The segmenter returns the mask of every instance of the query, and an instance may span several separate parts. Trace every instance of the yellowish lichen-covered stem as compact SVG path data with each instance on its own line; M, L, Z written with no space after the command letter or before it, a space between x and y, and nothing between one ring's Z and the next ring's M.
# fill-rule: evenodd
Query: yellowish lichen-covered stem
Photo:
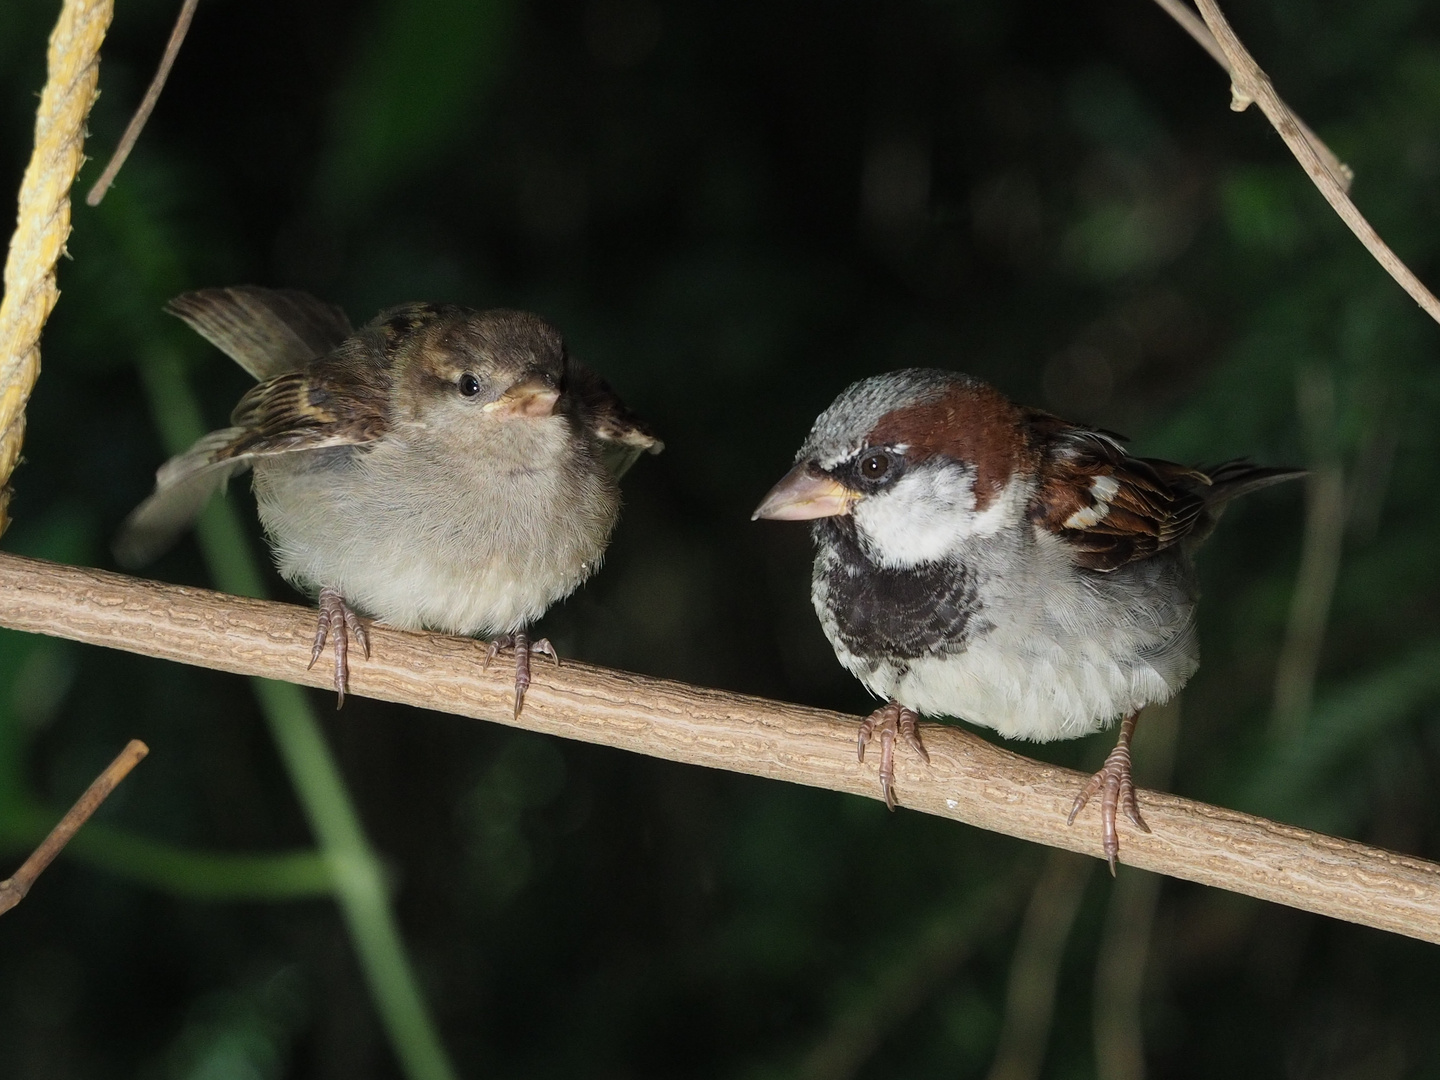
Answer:
M113 0L66 0L49 42L47 78L37 111L34 149L21 184L16 225L4 269L4 294L0 304L0 534L9 524L10 479L19 458L23 441L25 408L40 369L39 339L45 323L59 296L54 272L70 232L70 191L82 162L86 119L97 94L99 51L112 18Z

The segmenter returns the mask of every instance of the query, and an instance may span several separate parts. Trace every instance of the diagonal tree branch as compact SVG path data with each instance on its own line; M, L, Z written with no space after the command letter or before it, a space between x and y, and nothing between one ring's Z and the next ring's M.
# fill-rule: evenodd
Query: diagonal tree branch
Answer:
M1233 74L1230 61L1208 27L1185 0L1156 0L1157 4L1179 24L1228 74ZM1309 143L1323 163L1332 181L1343 191L1348 192L1353 181L1353 171L1292 111L1291 116L1303 138Z
M1440 302L1384 241L1348 196L1349 170L1342 165L1340 174L1333 168L1334 154L1321 153L1319 141L1280 98L1270 79L1241 42L1214 0L1195 0L1201 15L1223 56L1232 82L1232 110L1241 111L1256 103L1330 205L1371 254L1426 313L1440 323ZM1161 3L1166 10L1179 19L1171 4Z
M12 877L0 882L0 914L8 912L23 900L34 882L89 819L114 789L149 752L145 743L132 739L110 764L89 786Z
M874 765L854 761L855 717L575 663L538 669L519 725L530 729L678 761L878 798ZM1440 944L1440 865L1149 790L1141 795L1151 834L1141 834L1123 822L1122 859L1131 865ZM307 669L314 615L308 609L0 554L0 625L221 670L320 687L328 685L328 672ZM1024 759L957 727L934 725L925 733L931 766L905 755L897 765L897 783L905 806L1035 842L1102 858L1099 829L1088 811L1069 829L1064 820L1082 777L1073 771ZM372 629L373 659L352 657L351 688L356 694L512 725L512 680L497 669L481 670L484 646L473 639L401 632L378 626Z
M110 160L86 196L88 206L98 206L111 186L126 161L156 105L187 34L199 0L184 0L161 59L147 91L122 135Z

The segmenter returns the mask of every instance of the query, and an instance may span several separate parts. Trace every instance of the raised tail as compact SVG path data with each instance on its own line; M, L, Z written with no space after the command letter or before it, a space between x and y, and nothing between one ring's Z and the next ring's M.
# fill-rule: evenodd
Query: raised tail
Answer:
M1304 477L1308 471L1300 468L1259 466L1245 459L1236 459L1200 470L1210 479L1210 486L1199 491L1208 506L1213 510L1235 498L1272 485Z

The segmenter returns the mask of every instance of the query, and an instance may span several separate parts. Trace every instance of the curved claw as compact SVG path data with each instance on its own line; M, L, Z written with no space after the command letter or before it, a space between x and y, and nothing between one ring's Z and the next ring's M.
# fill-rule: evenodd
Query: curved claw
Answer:
M343 597L336 589L322 588L318 598L317 628L307 669L312 668L321 656L333 628L334 634L333 650L335 658L334 685L337 692L337 710L343 706L348 686L348 657L349 639L352 634L362 647L366 658L371 656L368 634L362 620L346 603Z
M1130 744L1138 714L1133 714L1122 721L1119 739L1102 766L1089 780L1076 797L1067 819L1067 825L1072 825L1077 816L1094 794L1103 792L1100 805L1103 850L1113 878L1117 871L1119 844L1117 825L1118 809L1123 806L1127 818L1137 827L1148 834L1150 830L1140 814L1132 776Z
M920 755L927 765L930 763L928 752L924 746L918 731L918 715L911 710L901 708L898 719L898 732L912 749Z
M861 723L857 741L857 759L863 763L867 746L878 730L881 749L879 776L884 801L892 812L897 806L894 789L894 747L897 734L928 763L930 759L918 732L918 713L892 700L874 712Z
M531 682L530 661L532 655L548 656L559 668L560 660L556 651L550 641L544 638L531 642L527 631L522 630L512 634L502 635L494 639L487 648L482 670L488 669L490 663L503 651L514 649L516 665L514 717L518 720L522 710L526 692Z

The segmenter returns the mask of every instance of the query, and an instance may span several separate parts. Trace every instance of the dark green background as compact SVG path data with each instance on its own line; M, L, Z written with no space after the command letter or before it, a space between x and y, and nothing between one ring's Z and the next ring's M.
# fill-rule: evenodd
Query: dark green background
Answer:
M1411 853L1439 858L1440 647L1436 412L1440 334L1346 232L1258 114L1232 115L1224 75L1145 0L895 0L889 3L426 0L204 2L156 116L102 207L76 206L5 549L108 567L107 541L165 456L136 369L157 347L181 352L213 426L246 388L245 375L159 309L186 288L244 282L302 287L343 304L356 321L411 298L532 308L552 320L668 442L626 479L626 510L603 572L541 624L564 656L860 713L869 699L835 662L810 611L805 530L747 520L822 408L853 378L904 365L938 365L979 373L1019 399L1131 434L1142 452L1204 462L1234 457L1343 467L1352 496L1312 709L1292 737L1273 735L1270 702L1303 544L1305 488L1276 489L1233 509L1202 557L1204 665L1185 696L1172 790ZM851 1008L880 1032L859 1077L984 1077L993 1057L1026 886L1046 855L1032 846L865 800L702 770L356 699L338 717L317 693L327 732L393 881L395 903L429 1003L462 1076L789 1077ZM274 1078L399 1076L333 903L200 901L147 885L127 869L126 836L198 851L261 853L303 848L311 838L243 679L5 632L0 638L0 835L8 867L131 735L153 752L98 815L110 838L61 859L0 926L0 1060L14 1077ZM1166 880L1155 912L1140 1021L1152 1076L1440 1077L1440 955L1434 947ZM1288 100L1357 171L1356 200L1420 277L1440 282L1440 12L1415 0L1255 0L1231 15ZM1093 1076L1094 969L1116 884L1092 874L1065 952L1044 1076ZM0 191L19 187L55 2L0 2ZM119 0L87 150L107 157L157 62L175 4ZM937 933L965 936L990 885L1020 883L965 955L920 978ZM171 582L209 582L189 540L150 571ZM1033 752L1093 768L1110 735ZM1310 387L1309 428L1298 419L1297 387ZM230 494L253 524L247 490Z

